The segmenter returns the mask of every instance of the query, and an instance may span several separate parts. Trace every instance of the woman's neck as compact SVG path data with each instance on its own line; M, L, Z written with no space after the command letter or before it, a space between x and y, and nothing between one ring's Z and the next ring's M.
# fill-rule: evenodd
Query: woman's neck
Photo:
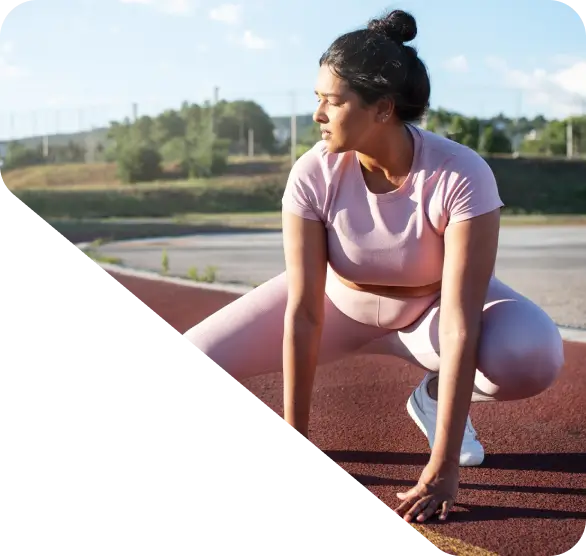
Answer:
M371 141L356 154L365 172L372 175L375 180L384 178L394 186L400 187L410 173L414 156L414 142L411 133L405 125L390 127Z

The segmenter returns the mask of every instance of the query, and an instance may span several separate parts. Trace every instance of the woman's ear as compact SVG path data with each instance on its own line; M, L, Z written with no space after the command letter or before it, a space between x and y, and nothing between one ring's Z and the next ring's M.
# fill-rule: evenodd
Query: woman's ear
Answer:
M376 116L376 120L381 123L387 123L391 119L394 112L394 102L390 99L382 99L377 102Z

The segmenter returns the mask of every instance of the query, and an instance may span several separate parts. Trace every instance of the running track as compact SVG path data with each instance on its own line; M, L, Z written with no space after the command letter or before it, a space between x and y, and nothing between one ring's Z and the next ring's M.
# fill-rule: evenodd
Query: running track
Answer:
M586 397L586 344L566 343L566 365L562 376L551 390L534 399L505 404L474 405L471 413L474 424L485 446L487 456L481 468L462 469L459 498L447 524L429 522L424 526L429 538L450 554L486 554L484 550L503 555L551 556L564 553L574 547L584 533L586 520L586 416L584 401ZM405 401L423 377L420 370L394 358L372 357L355 357L320 368L317 378L310 431L311 441L383 501L393 507L396 503L395 493L415 484L429 454L426 440L406 414ZM119 274L109 271L117 280L180 333L231 301L237 295ZM246 381L245 386L282 416L281 376L275 374ZM485 550L462 549L458 540Z

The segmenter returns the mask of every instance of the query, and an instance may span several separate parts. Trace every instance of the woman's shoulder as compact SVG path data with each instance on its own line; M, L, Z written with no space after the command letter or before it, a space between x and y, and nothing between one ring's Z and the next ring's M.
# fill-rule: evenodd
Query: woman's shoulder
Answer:
M289 174L283 197L283 207L287 210L307 218L325 221L329 203L331 200L340 180L340 175L344 168L344 161L352 154L344 153L333 153L329 152L325 141L319 141L296 160Z
M426 143L425 166L435 178L432 182L436 184L433 190L441 214L453 222L464 220L494 210L503 206L494 174L488 162L478 153L472 149L449 139L430 132L422 131Z
M426 147L426 151L427 163L443 170L445 176L468 178L472 179L482 177L482 178L493 177L492 170L490 166L487 162L478 152L467 146L459 143L451 139L427 130L419 129Z
M339 169L348 156L348 153L331 153L327 148L326 140L319 141L299 157L294 164L291 170L291 177L304 179L303 178L310 177L324 183L329 182L331 177L336 174Z

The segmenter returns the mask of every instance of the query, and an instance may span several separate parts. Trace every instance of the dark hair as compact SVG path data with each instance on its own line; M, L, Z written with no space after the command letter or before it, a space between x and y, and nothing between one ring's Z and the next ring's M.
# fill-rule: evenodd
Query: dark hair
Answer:
M415 48L403 44L413 40L417 34L416 21L412 15L400 10L394 10L381 19L372 19L365 28L345 34L336 39L320 59L320 66L327 64L336 75L347 82L351 90L358 94L368 106L383 98L390 98L394 102L396 115L402 122L414 122L420 120L429 106L430 90L430 79L426 68Z

